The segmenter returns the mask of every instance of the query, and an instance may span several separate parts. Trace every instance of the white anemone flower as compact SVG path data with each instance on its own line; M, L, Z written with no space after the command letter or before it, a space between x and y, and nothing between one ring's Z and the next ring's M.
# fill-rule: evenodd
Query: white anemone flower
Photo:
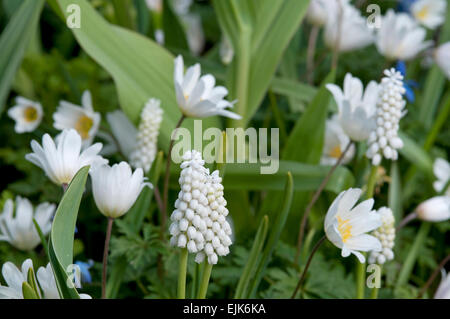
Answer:
M434 174L437 179L433 184L435 190L439 193L443 192L448 196L450 196L450 186L444 191L444 187L446 186L450 179L450 163L444 159L442 158L437 158L434 163L433 166L433 170Z
M42 139L42 147L35 139L31 143L32 153L27 154L25 158L45 171L46 175L56 184L60 185L69 184L72 179L82 166L91 165L91 167L98 165L105 164L109 161L98 155L102 147L102 143L97 143L89 147L81 152L82 140L79 134L73 128L62 132L59 136L56 144L48 134L45 134Z
M145 2L149 10L159 13L161 13L163 8L162 0L146 0Z
M436 196L425 201L418 205L415 211L419 219L426 221L433 222L440 222L445 221L450 219L450 196Z
M444 73L449 80L450 78L450 42L446 42L438 47L434 52L434 60Z
M382 225L381 217L372 208L374 203L374 199L369 199L362 202L353 208L362 193L361 189L351 188L340 193L330 206L325 219L324 228L327 238L337 247L343 250L341 253L343 257L348 257L351 253L355 255L361 263L365 263L365 257L359 251L381 251L382 247L381 242L375 237L366 233L374 230Z
M15 213L13 200L9 199L5 202L2 213L0 216L0 241L6 241L18 249L23 250L32 250L40 244L41 240L33 222L33 218L35 219L41 229L44 236L50 232L52 223L52 217L55 210L55 204L41 203L34 210L31 203L28 199L17 196L16 198Z
M325 139L323 153L321 159L321 164L326 165L334 165L340 157L341 157L342 153L350 142L350 138L346 135L339 123L338 115L335 115L331 119L326 120ZM351 145L350 148L343 157L342 164L346 164L350 162L354 155L355 149L354 145Z
M309 5L308 10L306 14L306 20L311 24L319 27L325 25L328 19L329 14L334 14L337 7L337 1L321 0L312 0Z
M92 180L92 186L95 203L102 214L110 218L118 218L128 212L135 202L144 186L151 186L151 184L144 182L144 176L142 168L137 168L133 174L129 164L125 162L121 162L112 166L106 165L95 167L90 173Z
M379 86L375 81L371 81L364 90L363 84L359 78L353 76L349 73L347 73L344 80L343 90L338 86L334 84L327 84L326 87L333 95L338 107L339 113L339 121L345 133L354 141L362 141L367 139L376 126L375 117L379 90Z
M234 105L223 98L228 94L228 90L222 86L215 86L215 79L212 75L208 74L200 77L201 73L201 69L200 64L196 64L188 68L184 75L184 64L182 56L180 55L175 59L174 78L174 82L177 101L181 111L186 117L201 118L217 115L228 117L234 119L241 119L239 115L225 109Z
M66 101L60 101L57 111L53 115L55 129L61 130L73 128L79 133L83 141L83 147L89 146L94 138L98 130L101 118L99 113L95 112L92 105L92 100L90 92L86 90L83 92L82 99L82 106L79 106Z
M28 272L30 268L34 271L32 259L28 259L23 262L20 270L12 262L6 262L2 268L2 274L7 286L0 286L0 299L23 299L22 286L24 282L27 282ZM36 277L39 285L42 290L38 291L39 296L38 297L42 299L60 299L54 275L50 263L48 263L46 267L40 267L37 272ZM90 295L84 294L80 294L81 299L91 299ZM76 282L80 280L76 277L74 282ZM75 277L80 276L78 273L75 273Z
M15 129L16 133L20 133L31 132L35 130L39 125L42 121L43 113L42 107L40 103L32 101L18 95L15 100L16 104L8 110L8 116L15 120Z
M107 121L109 125L113 136L118 145L119 150L128 158L137 146L137 139L138 129L134 125L128 118L122 110L117 110L106 114ZM118 149L115 147L108 153L113 153Z
M446 274L445 270L441 269L442 278L441 282L438 287L438 288L435 293L434 298L435 299L450 299L450 273Z
M380 53L390 60L410 60L417 56L421 51L432 45L432 41L425 41L426 34L426 30L418 25L417 22L406 13L395 13L391 8L382 19L381 26L378 32L376 43L377 48Z
M439 26L445 21L446 9L446 0L416 0L411 6L410 10L415 19L420 23L426 27L430 29L435 29Z
M329 14L325 25L324 36L324 42L328 48L342 52L347 52L363 48L373 43L374 39L373 31L368 27L366 18L362 16L359 10L357 9L347 1L340 1L340 4L328 8ZM337 0L331 1L327 0L327 2L334 2Z

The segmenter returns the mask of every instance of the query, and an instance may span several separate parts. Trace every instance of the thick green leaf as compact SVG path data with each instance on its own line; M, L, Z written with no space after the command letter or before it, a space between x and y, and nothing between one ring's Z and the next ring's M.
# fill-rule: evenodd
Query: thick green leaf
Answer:
M76 3L81 7L83 28L72 30L81 47L95 60L110 73L116 83L121 107L133 122L137 123L142 109L149 98L155 97L161 100L161 106L164 111L163 120L161 127L159 141L160 146L167 150L170 140L170 135L181 115L176 102L173 80L173 63L174 57L165 49L149 39L135 32L111 25L100 15L94 9L86 0L81 0ZM204 129L211 126L222 127L217 117L202 120ZM72 0L57 0L61 10L74 1ZM192 131L193 125L193 120L186 120L182 125Z
M183 49L187 50L189 49L185 33L183 27L180 22L178 17L173 11L172 5L169 0L164 0L163 3L163 20L164 38L164 42L167 47L172 48Z
M60 296L65 299L80 298L70 278L73 275L70 273L70 267L73 263L73 254L74 236L76 221L81 200L84 190L89 170L89 166L85 166L79 170L72 180L63 196L62 200L59 204L54 218L50 235L49 246L49 254L50 260L55 276Z
M243 116L243 121L236 122L240 125L244 125L249 121L259 106L267 90L285 50L300 24L309 5L309 1L287 0L280 1L264 0L241 0L219 1L215 0L213 4L220 24L223 31L229 38L235 51L235 56L228 75L230 90L230 95L238 100L236 107L237 112Z
M302 116L297 122L289 138L283 153L283 159L288 160L293 160L313 164L319 163L322 153L325 131L325 124L328 112L328 105L330 98L330 94L326 87L326 84L334 82L335 76L335 72L333 69L322 83L320 88Z
M410 161L413 165L414 164L421 170L429 176L433 176L433 164L432 160L429 155L424 149L408 136L402 132L399 132L399 137L403 140L404 146L399 150L400 154Z
M3 110L9 91L15 75L20 65L26 48L33 36L37 27L41 11L45 0L24 0L18 10L17 9L1 35L0 40L0 115Z
M399 171L398 164L395 160L391 163L391 167L390 176L391 180L389 184L388 197L389 206L392 210L395 218L396 223L398 223L402 217L402 193L400 173Z

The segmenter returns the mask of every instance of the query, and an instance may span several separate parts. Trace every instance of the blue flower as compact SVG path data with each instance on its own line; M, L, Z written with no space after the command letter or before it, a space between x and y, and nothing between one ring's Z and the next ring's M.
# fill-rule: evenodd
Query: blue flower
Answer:
M79 266L81 274L81 281L85 283L90 283L92 282L92 278L90 273L89 270L94 264L93 260L89 259L88 262L76 261L75 264Z
M412 80L404 80L405 96L409 103L414 103L415 99L415 94L413 88L417 88L418 86L417 82L416 82ZM400 72L405 79L406 79L406 65L404 61L399 60L396 65L396 69Z
M398 3L397 7L397 11L399 12L402 12L409 13L412 5L416 0L402 0Z

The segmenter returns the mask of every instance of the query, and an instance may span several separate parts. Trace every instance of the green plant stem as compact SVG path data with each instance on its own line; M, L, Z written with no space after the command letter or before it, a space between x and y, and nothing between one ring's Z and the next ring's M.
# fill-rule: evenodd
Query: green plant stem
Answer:
M186 283L187 266L188 256L188 252L186 248L183 248L181 252L180 257L179 268L178 281L178 285L177 298L180 299L185 299Z
M111 234L112 227L114 219L110 217L108 219L104 249L103 257L103 261L102 282L102 291L101 298L104 299L106 298L106 290L107 270L107 262L109 249L109 245Z
M372 287L371 294L371 299L377 299L378 297L378 293L379 289L378 287L374 287L373 289ZM380 280L381 282L382 270L383 272L383 268L380 264Z
M413 244L409 251L408 255L404 263L397 280L396 287L397 288L406 284L410 276L413 269L419 252L426 239L427 236L430 230L431 224L427 222L423 222L416 236Z
M310 255L308 259L302 274L293 293L291 297L291 299L294 299L298 292L303 282L306 277L306 274L308 270L313 257L317 251L318 249L325 240L326 239L326 235L323 235L315 245L312 250Z
M357 263L356 270L356 299L362 299L365 297L366 263ZM367 189L365 197L367 199L373 198L374 192L377 176L378 166L372 166L371 169L367 184ZM366 257L366 253L362 253L365 257Z
M285 145L284 144L287 139L287 134L285 124L285 122L279 109L277 103L276 97L274 93L270 90L269 90L268 94L270 102L270 107L272 111L276 124L279 128L280 132L281 145Z
M428 279L426 283L420 291L417 297L419 299L421 299L423 295L432 283L440 271L445 267L446 263L450 261L450 255L447 255L436 268L433 272L429 279Z
M213 265L208 263L209 262L205 261L205 264L201 282L199 290L197 297L197 299L205 299L207 292L208 287L211 273Z
M312 85L313 84L314 74L314 58L317 40L320 29L318 26L313 26L310 33L309 38L307 52L307 79L308 83Z

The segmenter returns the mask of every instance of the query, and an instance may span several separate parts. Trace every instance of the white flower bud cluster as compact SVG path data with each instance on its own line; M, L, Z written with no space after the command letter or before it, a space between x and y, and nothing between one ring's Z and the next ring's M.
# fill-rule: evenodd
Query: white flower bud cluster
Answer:
M394 69L384 71L385 77L381 80L379 97L377 105L376 121L377 129L371 133L368 140L369 147L365 155L371 159L373 165L379 165L383 157L397 161L398 155L397 149L403 148L403 141L398 137L399 123L400 119L407 113L404 110L406 103L403 97L405 90L403 84L403 76Z
M210 174L208 169L204 168L204 163L199 152L195 151L188 151L183 156L183 161L181 165L182 170L180 176L179 182L181 190L175 203L175 209L171 216L172 223L169 229L171 236L170 245L186 248L192 253L196 253L195 261L200 264L206 257L209 264L216 264L218 260L218 256L226 256L229 252L229 247L232 242L230 237L232 232L231 228L226 218L228 211L226 207L226 201L223 196L223 186L217 170Z
M152 98L146 104L141 113L141 118L138 130L136 147L135 148L130 155L130 164L135 168L142 168L144 172L148 172L155 158L157 151L157 140L162 119L163 111L160 106L160 100Z
M395 219L391 209L386 207L382 207L376 212L381 215L382 225L373 232L372 235L379 239L382 245L382 250L378 252L372 251L369 257L369 263L372 264L376 263L381 265L390 260L394 259L394 254L393 250L395 238L395 225L394 227Z

